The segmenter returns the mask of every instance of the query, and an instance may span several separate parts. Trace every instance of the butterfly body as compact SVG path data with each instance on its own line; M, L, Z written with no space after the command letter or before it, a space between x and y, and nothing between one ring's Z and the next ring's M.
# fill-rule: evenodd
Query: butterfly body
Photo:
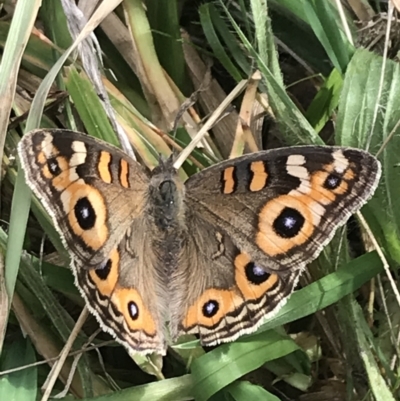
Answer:
M305 146L259 152L223 162L199 172L183 183L168 158L150 172L118 149L80 133L63 130L36 130L24 136L19 147L20 158L29 184L47 208L71 255L77 285L91 310L104 328L129 349L142 353L165 353L168 337L174 340L182 334L196 334L205 346L233 340L242 334L252 332L281 306L292 292L306 263L317 257L323 247L332 237L336 229L370 197L376 188L380 174L380 163L367 152L348 148Z

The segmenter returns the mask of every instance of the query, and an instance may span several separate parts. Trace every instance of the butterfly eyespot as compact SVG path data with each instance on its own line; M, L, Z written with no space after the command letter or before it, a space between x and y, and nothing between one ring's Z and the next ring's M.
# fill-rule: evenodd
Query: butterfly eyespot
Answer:
M208 318L210 318L214 316L218 313L220 306L219 308L219 303L215 300L210 300L204 304L202 310L203 315Z
M273 224L273 228L276 234L283 238L291 238L296 236L300 231L305 223L305 219L303 215L297 210L289 207L285 207L274 221Z
M51 158L47 161L47 165L49 170L52 174L54 176L55 176L59 175L62 171L56 158Z
M265 271L264 269L257 265L252 262L249 262L245 267L245 272L247 280L252 284L258 285L263 283L269 279L271 275L271 274Z
M136 303L132 301L131 300L128 304L128 310L129 314L132 319L133 320L137 320L139 317L139 311L138 307Z
M96 214L94 209L87 197L84 197L79 199L76 203L74 208L75 216L80 227L84 230L88 230L94 227L96 222Z
M342 178L334 174L329 174L324 183L323 186L327 189L333 190L337 188L341 185L342 179Z
M97 276L102 280L106 280L111 270L112 265L112 261L113 260L109 259L108 260L102 263L99 267L94 270Z

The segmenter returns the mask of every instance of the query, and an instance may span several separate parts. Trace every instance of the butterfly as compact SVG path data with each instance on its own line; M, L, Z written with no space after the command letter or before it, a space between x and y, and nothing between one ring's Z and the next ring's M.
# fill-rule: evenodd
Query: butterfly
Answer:
M103 329L111 334L129 350L143 354L154 353L164 355L169 342L184 334L194 334L206 346L232 341L244 334L253 332L267 319L276 313L293 291L300 275L307 263L315 259L340 226L372 196L378 184L381 170L379 161L367 152L353 148L320 146L297 146L258 152L218 163L193 175L185 183L180 179L171 159L163 160L151 171L132 159L119 149L87 135L69 130L39 129L25 135L19 143L19 156L29 185L48 211L71 257L76 283L89 309L96 317Z

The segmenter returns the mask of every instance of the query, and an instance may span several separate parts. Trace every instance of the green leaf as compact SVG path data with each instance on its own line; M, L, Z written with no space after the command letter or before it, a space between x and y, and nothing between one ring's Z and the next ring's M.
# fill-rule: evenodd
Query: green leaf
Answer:
M298 350L298 346L289 337L281 335L274 331L270 331L266 333L260 333L251 337L245 338L230 344L225 344L206 354L195 360L192 365L192 372L194 383L194 387L193 392L197 401L206 400L214 394L226 386L242 376L260 367L266 362L279 358Z
M379 156L383 169L383 176L377 191L364 209L369 222L372 226L374 234L379 236L378 240L387 245L387 250L393 259L400 263L400 209L397 205L400 198L400 167L400 128L398 124L400 117L400 93L398 89L400 84L400 72L398 63L388 60L383 65L383 58L365 50L358 50L355 54L348 67L340 100L337 120L336 143L340 145L367 148L374 154L380 149L382 144L390 137L389 141Z
M362 311L360 307L355 301L351 303L352 308L351 312L354 317L355 321L354 327L356 331L357 339L359 346L360 355L364 363L364 365L369 381L371 390L374 395L376 401L396 401L382 374L381 368L376 361L376 356L371 352L371 348L368 342L365 330L363 330L363 326L365 326L365 319Z
M306 15L311 27L323 46L335 68L343 74L346 69L349 62L354 51L354 47L350 44L348 40L340 29L341 23L338 15L336 12L332 12L332 5L328 2L317 0L305 0L303 3Z
M232 25L239 36L243 44L252 57L254 58L263 77L263 84L265 85L268 96L269 103L279 124L282 131L282 138L289 144L323 144L323 142L313 129L309 123L290 98L281 84L279 80L276 79L274 74L268 67L242 31L225 6L221 1L221 6L225 11Z
M37 394L37 367L32 367L22 370L13 372L0 377L0 400L14 401L35 401ZM0 365L0 370L3 371L30 364L36 362L35 353L29 340L30 339L20 339L12 341L4 353Z
M137 400L144 401L184 401L193 399L192 390L193 381L191 375L185 375L180 377L164 380L157 382L137 386L114 393L112 395L108 394L91 399L87 398L84 400L89 401L133 401Z
M74 66L64 68L67 72L67 76L65 81L67 89L84 124L87 131L91 135L101 139L115 146L119 146L118 140L97 94L94 89L93 85L84 73L79 73Z
M343 85L343 79L338 70L334 69L325 81L323 86L319 90L307 110L306 115L307 119L317 132L320 132L331 117L334 110L337 108L339 101Z
M382 271L383 267L378 255L374 252L364 255L352 261L334 272L300 290L295 292L290 298L288 303L284 305L277 315L265 324L261 326L260 331L267 330L290 322L312 314L336 302L345 296L353 292Z
M220 40L214 28L214 24L220 24L223 22L218 18L217 18L215 10L213 6L209 4L205 4L199 8L200 20L203 30L208 42L212 49L215 56L229 73L236 81L240 81L242 78L240 73L225 50L225 46ZM212 20L211 13L214 10L214 21Z
M233 398L234 400L239 401L257 400L258 401L280 401L280 399L259 386L254 385L249 382L245 381L240 381L233 384L227 387L225 391L229 393Z

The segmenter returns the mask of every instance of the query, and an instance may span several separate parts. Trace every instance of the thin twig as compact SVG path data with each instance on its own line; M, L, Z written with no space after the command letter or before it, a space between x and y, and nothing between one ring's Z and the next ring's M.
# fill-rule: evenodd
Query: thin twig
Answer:
M60 359L54 364L50 373L47 379L42 388L45 388L41 401L47 401L55 384L63 365L69 354L69 352L73 344L89 314L87 307L85 307L82 311L63 349L60 354Z
M400 306L400 294L396 284L390 272L390 268L385 256L380 247L368 224L360 212L357 212L357 216L366 232L371 241L374 248L377 252L381 260L387 276L392 288L399 306Z
M214 124L218 120L220 116L224 111L231 103L244 89L247 84L248 80L241 80L238 84L224 100L207 121L192 140L190 143L182 152L178 157L174 164L174 169L179 169L188 156L194 149L204 136L207 132Z

